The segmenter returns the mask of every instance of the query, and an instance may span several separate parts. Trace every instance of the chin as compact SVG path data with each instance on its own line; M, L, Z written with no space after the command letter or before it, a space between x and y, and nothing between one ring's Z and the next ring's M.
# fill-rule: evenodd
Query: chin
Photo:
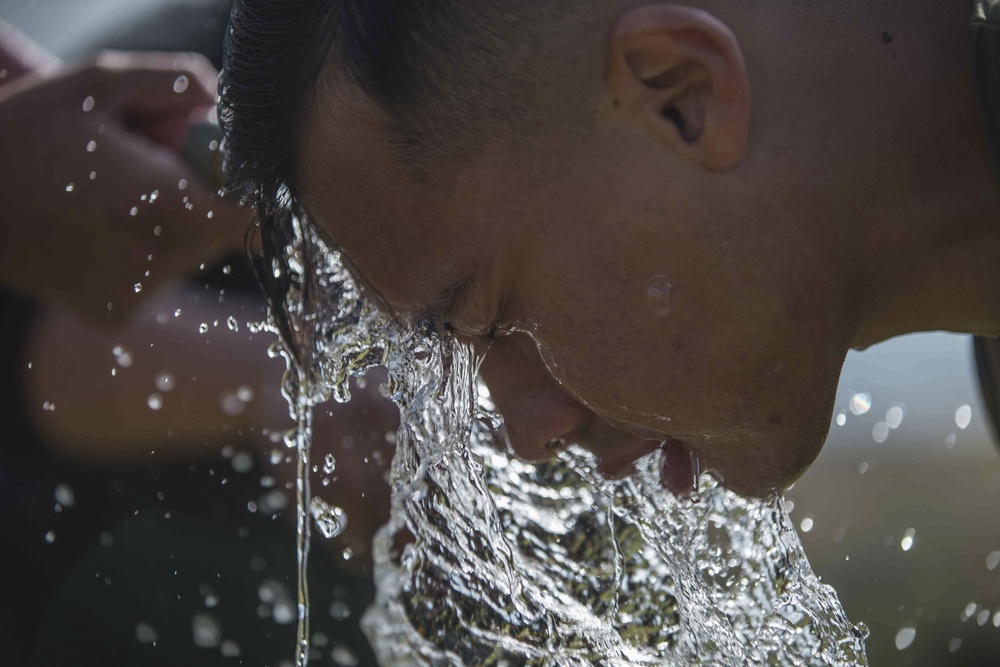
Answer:
M710 443L698 448L703 470L711 472L727 488L747 497L766 498L782 492L802 476L819 455L829 429L829 415L821 419L808 420L796 426L783 426L779 428L769 428L764 432L749 434L726 443Z

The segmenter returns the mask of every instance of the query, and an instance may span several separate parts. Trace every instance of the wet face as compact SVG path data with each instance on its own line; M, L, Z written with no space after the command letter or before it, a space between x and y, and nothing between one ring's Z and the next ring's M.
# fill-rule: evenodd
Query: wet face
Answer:
M688 484L691 455L735 490L759 495L791 483L816 456L827 431L834 392L847 344L835 282L837 249L809 191L775 165L763 170L746 159L749 95L739 72L707 75L724 77L704 99L684 99L644 84L659 66L672 67L674 55L659 63L628 59L628 43L614 49L588 138L570 140L556 132L530 149L510 149L501 140L455 168L430 168L426 181L414 182L393 155L377 110L361 96L320 96L304 139L301 200L369 282L396 311L436 319L463 337L490 346L482 372L505 419L512 449L525 458L540 459L573 442L596 452L607 475L624 474L636 458L670 441L666 482L678 491ZM818 217L803 225L805 210ZM730 101L715 104L717 92ZM671 103L677 113L661 113Z

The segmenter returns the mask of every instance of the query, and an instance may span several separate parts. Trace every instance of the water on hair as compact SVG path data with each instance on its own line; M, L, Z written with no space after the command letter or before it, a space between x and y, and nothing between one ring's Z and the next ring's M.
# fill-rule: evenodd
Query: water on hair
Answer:
M329 399L349 401L349 380L376 365L387 367L389 379L381 389L399 408L401 419L391 471L391 518L375 537L373 548L376 599L361 621L382 666L607 666L828 666L867 665L864 643L868 630L849 622L832 587L822 584L812 571L780 497L768 502L742 498L702 476L697 503L676 498L659 484L658 451L638 462L636 474L619 481L603 481L590 454L572 447L547 464L528 464L510 456L497 441L498 421L484 387L476 379L480 360L469 347L450 339L430 337L392 322L364 301L338 256L305 227L296 226L298 237L286 250L291 282L287 306L300 355L278 345L289 364L283 389L300 428L287 440L298 452L299 630L296 663L308 662L308 590L304 576L310 541L309 457L312 407Z

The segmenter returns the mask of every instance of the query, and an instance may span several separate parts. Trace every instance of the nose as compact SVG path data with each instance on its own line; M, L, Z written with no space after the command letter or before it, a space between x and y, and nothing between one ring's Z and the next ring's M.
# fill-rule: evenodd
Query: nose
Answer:
M572 434L582 428L590 417L590 412L563 391L547 371L532 340L523 334L516 334L494 340L480 370L497 407L503 416L510 446L517 456L530 461L541 461L549 458L571 442Z

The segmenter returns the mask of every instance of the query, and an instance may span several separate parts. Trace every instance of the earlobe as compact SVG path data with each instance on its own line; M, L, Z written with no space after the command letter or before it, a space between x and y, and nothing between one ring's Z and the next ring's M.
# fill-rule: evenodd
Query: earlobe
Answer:
M718 171L732 168L742 159L747 149L750 109L750 86L744 58L736 37L728 27L712 15L698 9L677 5L661 4L636 7L620 16L610 39L607 83L619 113L631 115L634 121L641 123L670 149L709 170Z

